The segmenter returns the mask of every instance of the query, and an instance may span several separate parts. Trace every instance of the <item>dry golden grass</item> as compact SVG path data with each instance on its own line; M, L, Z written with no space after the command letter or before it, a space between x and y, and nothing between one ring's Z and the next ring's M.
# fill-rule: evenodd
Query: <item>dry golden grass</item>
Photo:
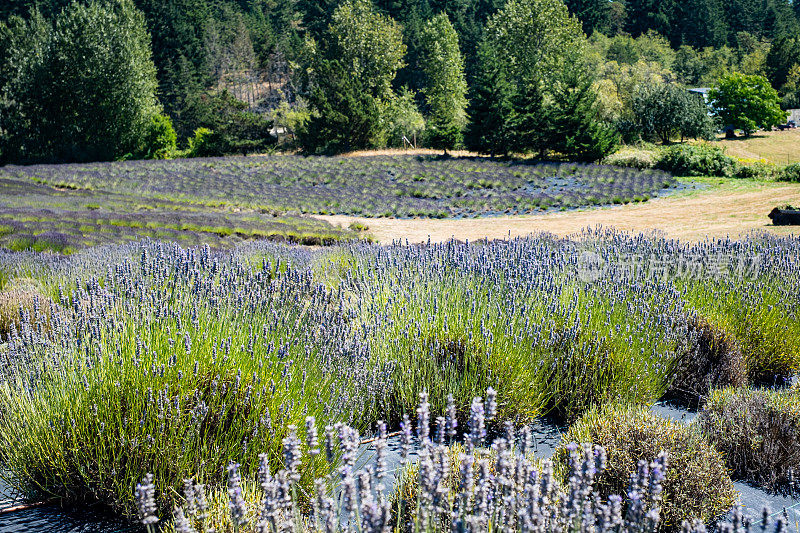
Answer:
M18 329L20 321L20 311L24 310L33 315L36 302L38 301L40 312L46 315L49 311L49 304L47 300L42 294L36 282L30 280L18 279L12 281L4 290L0 291L0 341L4 340L10 333L12 324Z
M393 148L387 148L385 149L362 150L341 154L345 157L389 156L400 155L427 155L440 156L445 153L441 150L436 150L425 148L411 148L407 149ZM480 154L463 150L452 150L447 152L449 156L458 157L475 157Z
M794 130L767 132L761 132L748 138L740 137L736 139L719 139L711 144L725 149L727 154L740 160L759 160L763 159L771 163L783 165L800 162L800 128Z
M604 226L626 231L643 232L656 230L668 237L691 241L700 241L708 237L737 237L754 230L762 230L781 235L800 235L800 228L788 226L774 227L767 215L774 207L784 204L800 205L800 185L783 183L762 183L749 181L721 179L713 182L709 189L654 199L645 203L535 215L466 219L403 219L361 218L345 216L318 216L318 218L346 227L356 221L368 226L368 233L381 243L389 243L395 239L412 242L443 242L452 238L473 241L485 238L491 239L521 236L543 232L564 236L575 234L588 227Z

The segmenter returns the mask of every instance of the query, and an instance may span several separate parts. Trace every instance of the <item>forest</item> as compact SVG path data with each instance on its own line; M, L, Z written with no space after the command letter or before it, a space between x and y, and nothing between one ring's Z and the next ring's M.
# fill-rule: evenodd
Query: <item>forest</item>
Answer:
M795 0L664 0L477 0L169 0L9 0L0 5L0 162L23 163L157 158L258 153L287 149L315 153L339 153L358 149L417 145L446 150L463 147L492 155L514 153L572 160L599 160L622 142L661 141L709 136L730 123L745 133L786 122L782 110L800 107L800 3ZM751 116L710 116L702 101L685 90L696 87L718 88L726 84L756 92L769 105Z

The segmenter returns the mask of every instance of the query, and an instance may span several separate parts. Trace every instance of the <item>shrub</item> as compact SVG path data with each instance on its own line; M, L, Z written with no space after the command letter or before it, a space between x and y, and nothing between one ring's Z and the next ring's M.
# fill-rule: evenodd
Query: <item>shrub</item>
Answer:
M566 472L568 453L566 443L576 442L589 443L603 447L607 454L607 468L597 479L595 488L603 496L622 493L630 483L630 472L636 469L638 462L657 456L662 450L667 452L669 467L663 483L664 488L661 515L667 529L677 530L682 521L696 517L707 523L727 512L734 503L736 493L722 457L705 439L695 427L661 417L642 406L607 405L588 412L565 433L554 460L557 470L562 473Z
M189 147L187 156L191 157L201 157L209 155L211 151L210 142L213 131L207 128L201 128L203 127L195 129L193 137L189 138L188 143Z
M707 279L691 283L683 292L687 302L717 328L723 330L733 337L744 355L749 379L758 382L771 383L796 373L800 368L800 323L794 319L787 305L784 291L793 289L782 286L775 280L768 281L761 279L758 283L733 277L716 281Z
M664 149L657 163L657 168L679 175L690 176L730 176L735 172L738 165L734 159L725 155L723 150L719 148L705 145L676 145Z
M778 175L778 180L788 182L800 183L800 163L794 163L783 168L783 169Z
M206 93L194 98L186 112L186 119L208 130L200 156L219 156L231 154L246 154L266 151L278 141L270 133L275 122L267 115L251 111L245 103L237 99L226 90L218 93Z
M148 159L168 159L175 153L176 149L177 136L169 116L159 114L153 116L143 139L142 156Z
M424 118L416 106L414 93L404 88L397 96L393 94L384 102L379 102L379 107L382 126L381 138L378 144L396 147L404 147L403 136L410 140L423 133L425 129L426 123Z
M745 359L740 346L734 338L722 329L712 324L702 316L694 316L689 321L690 349L676 361L675 377L670 387L670 392L683 400L694 400L706 397L711 389L727 385L742 386L747 382L747 368Z
M755 162L751 164L737 164L733 176L742 179L750 179L766 181L775 179L781 172L772 164L761 162Z
M649 169L655 167L657 160L657 152L654 150L623 149L606 157L602 162L605 164L623 167L642 169Z
M736 476L768 485L773 488L790 480L791 472L800 470L800 389L773 390L727 387L713 391L697 420L703 433L725 457L728 466Z

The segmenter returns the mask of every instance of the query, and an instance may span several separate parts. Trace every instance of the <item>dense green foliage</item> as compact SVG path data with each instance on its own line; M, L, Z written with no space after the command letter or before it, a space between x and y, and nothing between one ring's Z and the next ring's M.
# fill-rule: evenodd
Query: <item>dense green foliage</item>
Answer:
M472 112L475 124L471 130L468 145L484 153L533 152L544 156L548 153L583 160L597 160L613 150L616 143L615 133L600 122L596 107L596 94L592 86L594 81L586 52L587 43L576 19L570 17L565 6L558 0L512 0L490 19L480 56L479 86L475 95Z
M630 472L636 468L638 462L652 457L662 451L667 452L671 468L664 481L664 497L661 513L667 530L676 531L683 520L696 515L707 524L725 513L733 506L735 491L722 457L703 437L696 427L677 421L665 419L645 407L609 404L589 411L566 432L563 443L589 443L602 446L607 452L607 467L598 481L598 489L603 495L623 492L630 482ZM565 473L568 456L566 447L562 446L555 454Z
M642 140L651 141L658 140L666 144L676 138L710 138L714 132L714 125L702 96L692 94L674 84L660 83L644 83L638 87L633 96L632 107L632 117L629 125L630 129L626 132L629 136L636 135Z
M145 158L150 159L166 159L176 152L177 144L177 135L169 117L165 115L155 115L151 118L151 122L145 134L143 145L147 151L141 155Z
M201 145L194 142L191 155L204 157L237 154L259 153L267 151L277 140L269 133L274 122L266 115L250 111L245 103L235 98L226 89L218 93L200 95L186 112L191 114L194 123L200 128L208 130Z
M780 180L783 181L800 183L800 163L796 163L791 165L787 165L783 170L780 176Z
M310 106L314 113L300 133L301 143L306 151L314 153L334 153L366 148L373 146L375 138L379 135L380 115L378 103L369 93L359 77L355 76L336 59L319 60L314 76L315 86L309 98Z
M726 155L722 149L715 147L703 145L678 145L669 147L663 151L657 163L657 167L677 175L690 176L731 176L737 163L734 159Z
M458 36L446 14L442 13L433 18L426 24L422 33L422 55L421 62L426 81L424 92L429 118L427 141L430 146L447 150L461 144L462 140L462 132L467 120L465 112L467 87L462 56L459 49Z
M211 3L200 0L129 0L127 11L146 26L152 52L142 51L139 56L152 55L159 101L155 102L149 88L137 96L170 117L181 149L200 127L212 130L212 153L264 152L275 141L284 148L296 148L299 142L308 151L337 151L351 147L403 146L415 139L424 146L448 149L462 145L491 154L526 153L558 158L589 158L604 154L615 145L615 128L625 140L706 136L710 126L698 103L679 96L684 87L717 85L719 78L735 72L766 77L777 92L783 109L800 107L799 8L788 0L662 0L565 0L446 0L322 0L221 0ZM6 108L40 100L43 84L30 80L34 58L46 56L47 29L65 14L97 0L8 0L0 8L0 99L6 139L18 130L35 138L34 123ZM324 62L334 60L362 86L347 91L364 92L373 98L379 119L364 140L363 127L341 129L341 117L332 117L327 127L339 140L322 143L302 134L310 113L324 120L319 90L332 90L326 101L340 101L342 89L325 82ZM76 146L59 149L50 159L149 157L192 153L145 145L159 136L148 130L149 116L136 127L136 142L119 135L106 136L126 145L97 148L87 145L90 126L112 132L122 121L87 119L76 135L64 135ZM0 145L0 159L24 161L20 142ZM638 94L641 86L660 86L670 105L650 106L655 93ZM99 84L102 72L80 77L86 86ZM86 91L71 93L97 115L101 109L85 102ZM567 60L578 66L579 75L560 71ZM88 63L74 62L76 68L97 70ZM135 78L153 84L152 73ZM50 113L60 113L57 106L40 106ZM640 108L651 116L637 122ZM289 115L302 119L278 123ZM42 128L56 137L57 128ZM565 117L564 110L583 115ZM74 32L64 38L84 38ZM46 116L28 111L25 116Z
M335 10L327 35L330 39L331 54L340 61L348 74L358 78L369 95L381 99L385 98L391 90L393 81L398 70L402 67L406 48L402 40L402 32L396 21L376 11L371 0L346 0Z
M759 128L770 128L776 125L785 123L787 115L780 107L780 99L776 90L770 86L769 81L761 76L733 73L720 78L717 86L708 93L713 108L723 123L743 130L747 137Z
M157 84L144 19L129 0L116 0L110 3L72 4L52 22L35 12L28 21L13 17L0 31L5 58L0 88L0 104L3 108L0 120L2 151L7 160L104 160L162 150L164 145L145 146L154 120L160 110L155 94Z

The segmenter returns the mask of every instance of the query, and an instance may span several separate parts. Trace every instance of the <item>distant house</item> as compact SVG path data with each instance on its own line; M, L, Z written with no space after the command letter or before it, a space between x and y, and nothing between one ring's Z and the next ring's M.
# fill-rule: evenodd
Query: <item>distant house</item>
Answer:
M786 111L790 114L789 115L787 121L794 121L799 127L800 125L800 109L790 109Z
M709 94L710 88L691 88L686 90L688 90L688 92L702 96L705 102L708 103L709 99Z

